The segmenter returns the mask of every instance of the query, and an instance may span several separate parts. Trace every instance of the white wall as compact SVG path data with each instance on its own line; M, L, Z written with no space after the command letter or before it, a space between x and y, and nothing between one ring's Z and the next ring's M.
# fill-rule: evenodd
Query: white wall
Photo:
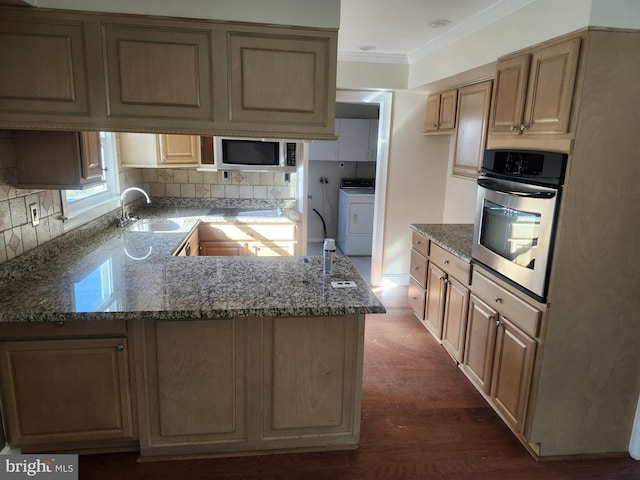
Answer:
M342 61L338 58L336 83L338 89L354 89L358 90L379 88L377 89L406 89L408 80L409 70L409 64L396 64L364 62Z
M455 147L455 133L447 137L450 138L446 184L446 189L443 218L443 223L451 224L468 223L473 223L474 221L477 186L476 180L452 175Z
M136 14L211 19L291 25L300 25L325 28L338 28L340 16L340 0L324 0L320 1L308 0L182 0L178 1L134 0L34 0L34 5L40 7L90 11L113 12Z
M386 198L386 208L384 222L383 265L382 271L385 278L399 284L407 284L409 270L411 242L410 223L441 223L444 205L449 138L448 136L422 136L424 117L424 96L419 93L404 92L394 92Z
M308 241L320 241L324 240L324 234L322 222L318 216L313 210L315 208L323 216L327 229L327 237L332 238L337 238L339 196L340 178L375 178L375 174L376 162L352 162L320 161L314 160L308 162L309 176L308 194L312 196L308 200L308 223L307 229ZM319 177L328 178L328 184L320 184ZM344 167L340 168L341 163Z

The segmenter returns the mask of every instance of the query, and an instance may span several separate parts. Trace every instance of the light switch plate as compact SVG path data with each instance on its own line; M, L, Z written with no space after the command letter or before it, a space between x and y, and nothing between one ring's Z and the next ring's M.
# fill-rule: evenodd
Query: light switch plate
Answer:
M357 284L353 281L332 281L331 283L332 287L337 288L350 288L357 287Z
M39 225L39 216L38 207L37 203L33 203L29 205L29 209L31 222L34 227L38 225Z

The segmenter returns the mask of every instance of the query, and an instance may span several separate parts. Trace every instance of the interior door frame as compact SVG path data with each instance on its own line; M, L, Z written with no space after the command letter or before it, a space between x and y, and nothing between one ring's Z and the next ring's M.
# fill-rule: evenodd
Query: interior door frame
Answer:
M386 197L390 133L391 127L392 91L372 91L336 90L336 103L377 104L379 108L377 156L376 167L376 185L374 199L374 217L371 266L371 286L382 286L382 270L384 235L384 218L386 207Z

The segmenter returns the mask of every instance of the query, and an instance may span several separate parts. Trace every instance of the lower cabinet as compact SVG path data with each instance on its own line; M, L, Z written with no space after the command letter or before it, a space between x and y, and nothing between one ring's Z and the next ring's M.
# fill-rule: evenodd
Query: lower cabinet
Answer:
M442 327L444 319L445 301L446 297L447 277L446 273L432 262L429 263L427 280L426 297L424 324L431 333L440 341L442 337Z
M0 345L0 367L4 416L8 442L14 448L21 448L23 452L56 451L131 447L137 445L130 386L128 348L127 338L53 338L56 333L26 340L4 338ZM55 328L51 325L20 325L25 328L16 338L29 338L24 332ZM83 335L88 334L89 326L80 327L85 329ZM15 330L15 325L6 328Z
M445 308L442 335L442 344L457 362L461 362L465 342L469 296L469 289L455 278L451 277L447 280L447 293L445 301Z
M136 361L136 376L146 381L138 382L141 456L293 449L332 449L355 448L359 441L364 315L352 316L237 318L202 320L150 320L133 323L137 352L144 352Z
M145 353L136 361L140 366L136 375L147 382L138 382L141 451L143 455L153 453L157 447L177 447L194 444L205 445L247 443L246 413L246 381L247 319L231 319L211 321L194 320L178 321L142 321L132 324L139 342L137 351Z
M292 222L269 223L265 222L252 224L238 223L204 223L199 226L199 242L200 256L290 256L295 255L296 239L296 225Z
M505 421L518 433L522 433L524 424L530 388L533 376L534 363L537 341L525 333L506 317L489 306L472 293L470 301L466 342L462 367L467 376L489 400L492 405L502 416Z

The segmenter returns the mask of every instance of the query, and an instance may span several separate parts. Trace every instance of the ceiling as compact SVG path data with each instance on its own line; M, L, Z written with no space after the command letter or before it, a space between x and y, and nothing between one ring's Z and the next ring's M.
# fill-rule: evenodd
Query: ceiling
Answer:
M503 17L533 2L535 0L341 0L341 10L338 46L338 52L342 60L376 61L402 63L410 63L415 58L441 47L490 24ZM429 24L437 20L449 20L449 24L435 28ZM361 47L376 47L368 51L363 51Z

